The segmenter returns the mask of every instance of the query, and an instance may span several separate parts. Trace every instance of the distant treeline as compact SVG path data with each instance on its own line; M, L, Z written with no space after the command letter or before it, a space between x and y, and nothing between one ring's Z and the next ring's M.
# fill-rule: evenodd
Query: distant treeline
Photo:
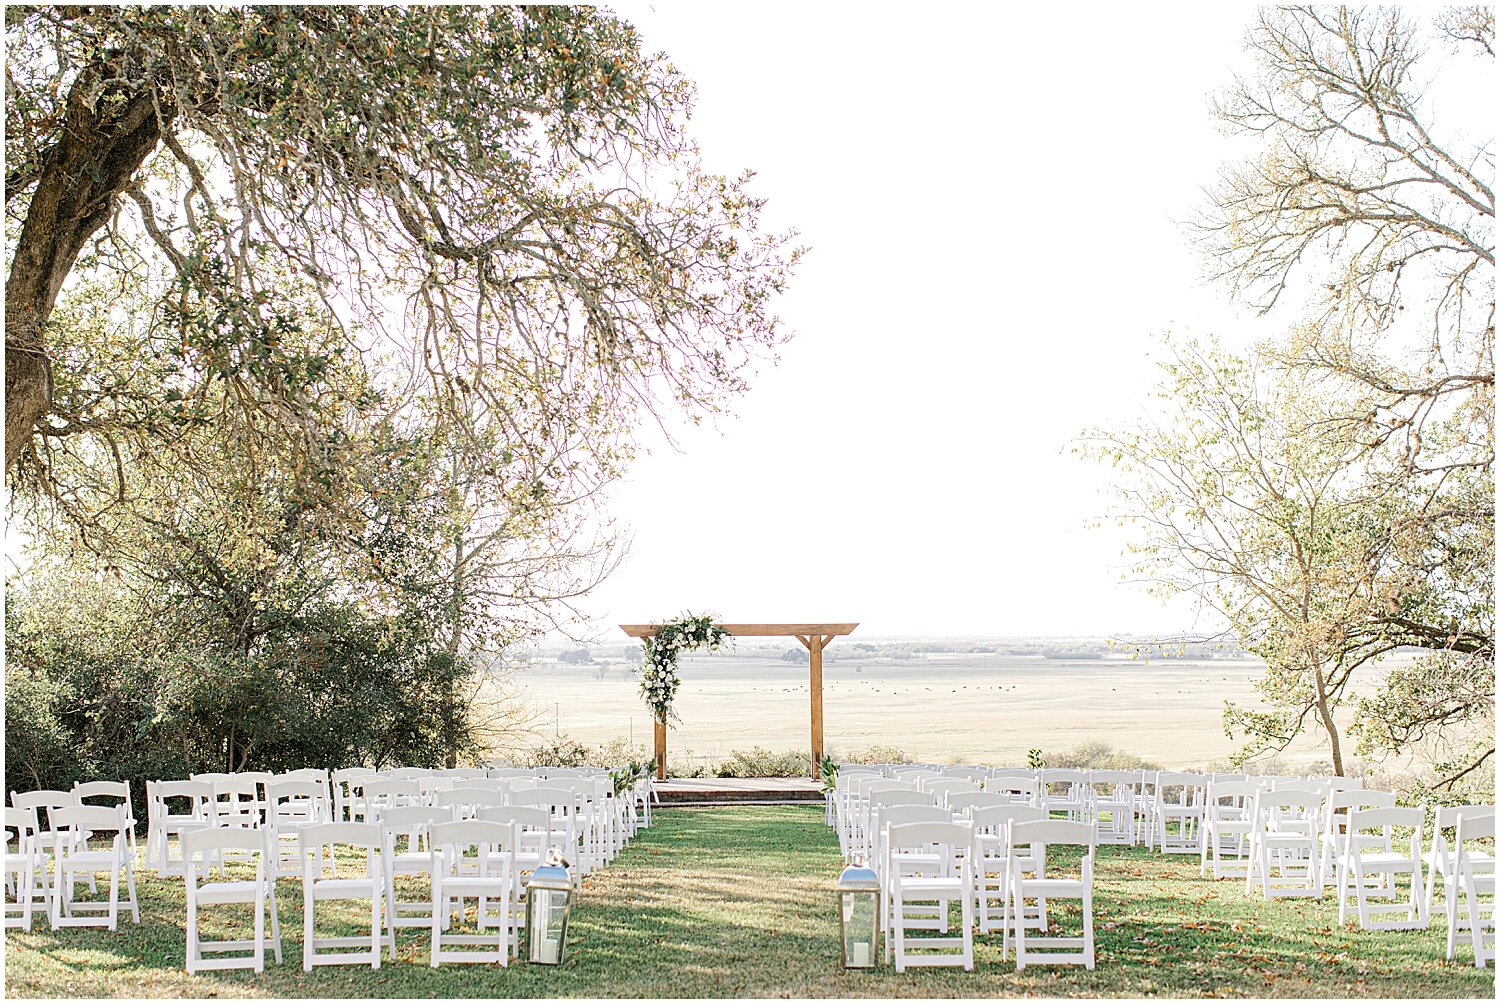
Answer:
M978 641L966 640L876 641L872 642L841 639L823 651L824 662L885 660L914 661L933 655L993 655L1009 657L1034 657L1061 660L1094 660L1116 655L1148 661L1177 659L1198 660L1245 658L1247 654L1235 643L1220 641L1211 642L1170 639L1057 639ZM639 644L574 648L542 656L573 665L586 665L599 661L639 662ZM806 663L807 651L796 644L785 648L760 643L734 645L730 653Z

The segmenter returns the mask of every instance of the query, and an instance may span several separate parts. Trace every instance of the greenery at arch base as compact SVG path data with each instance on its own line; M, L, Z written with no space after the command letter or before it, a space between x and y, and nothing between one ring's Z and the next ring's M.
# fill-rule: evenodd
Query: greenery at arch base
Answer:
M713 616L685 614L677 620L659 625L654 635L643 640L643 657L640 688L643 698L659 720L665 721L675 717L672 706L680 681L677 664L679 652L704 649L717 652L729 637L728 632L715 623Z

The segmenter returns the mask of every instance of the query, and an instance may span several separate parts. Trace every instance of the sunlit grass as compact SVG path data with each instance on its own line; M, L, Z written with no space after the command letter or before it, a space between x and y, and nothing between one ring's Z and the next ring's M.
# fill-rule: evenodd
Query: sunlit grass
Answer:
M609 868L588 879L574 918L569 958L563 967L456 965L429 968L425 931L407 928L398 934L398 959L377 971L355 966L301 970L302 903L299 883L283 880L278 891L285 960L258 977L246 971L189 977L185 972L182 881L139 877L143 924L123 920L119 932L70 928L53 934L41 919L30 933L6 931L6 993L11 996L318 996L442 997L621 996L1153 996L1305 996L1488 997L1494 992L1493 970L1476 970L1466 949L1455 964L1444 961L1442 923L1422 932L1364 932L1337 925L1335 899L1267 902L1244 893L1242 881L1199 879L1197 859L1115 847L1100 847L1096 873L1097 970L1030 968L1020 975L999 959L999 934L977 938L976 970L841 972L832 886L840 865L837 844L817 807L741 807L667 810ZM369 914L354 904L320 904L319 936L360 934ZM250 914L225 909L210 916L215 936L235 936Z

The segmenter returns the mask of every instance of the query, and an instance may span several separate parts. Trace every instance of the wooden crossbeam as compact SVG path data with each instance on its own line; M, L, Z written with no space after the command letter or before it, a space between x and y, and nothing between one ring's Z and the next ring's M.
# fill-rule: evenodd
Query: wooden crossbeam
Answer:
M730 635L740 637L783 637L805 635L823 635L831 637L851 634L858 627L857 623L800 623L778 624L770 623L748 624L721 624L717 625ZM662 625L638 624L619 625L628 636L636 638L646 638L655 636Z

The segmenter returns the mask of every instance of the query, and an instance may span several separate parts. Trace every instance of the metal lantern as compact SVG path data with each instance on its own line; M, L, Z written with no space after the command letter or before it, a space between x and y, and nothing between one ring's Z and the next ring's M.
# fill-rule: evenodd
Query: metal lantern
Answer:
M840 926L843 966L847 969L875 969L878 931L878 905L880 886L875 872L865 864L862 858L856 856L851 864L843 870L837 885L840 903Z
M528 962L555 966L563 962L570 911L573 882L565 861L557 850L553 848L544 864L534 870L527 884L527 900L526 923L528 934Z

